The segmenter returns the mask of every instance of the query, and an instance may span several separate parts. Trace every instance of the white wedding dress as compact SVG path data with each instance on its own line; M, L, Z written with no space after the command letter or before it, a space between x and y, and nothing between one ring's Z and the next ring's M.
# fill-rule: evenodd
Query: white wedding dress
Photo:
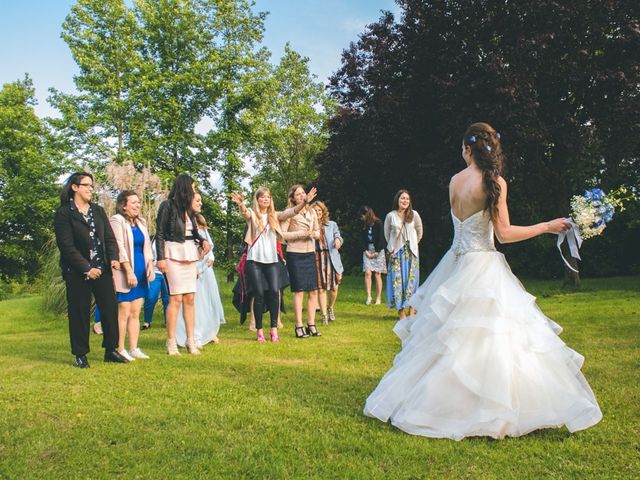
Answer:
M580 370L585 359L566 345L557 335L562 329L543 314L510 269L503 255L495 250L493 226L487 214L480 210L462 222L452 214L455 231L453 245L410 301L418 314L399 321L393 329L402 341L402 350L395 358L393 365L367 400L364 414L385 421L391 420L392 424L410 434L458 440L470 436L487 436L497 438L523 435L536 429L566 425L571 432L591 427L601 419L602 414L592 391Z

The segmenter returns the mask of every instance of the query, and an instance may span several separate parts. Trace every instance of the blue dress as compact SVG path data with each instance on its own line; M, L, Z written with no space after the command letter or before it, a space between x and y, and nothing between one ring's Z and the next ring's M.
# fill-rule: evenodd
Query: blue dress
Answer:
M118 302L130 302L146 296L147 287L146 268L143 250L144 242L144 235L137 226L132 226L131 229L133 234L134 254L133 262L134 266L134 273L137 279L137 285L128 292L126 293L117 293L117 298Z

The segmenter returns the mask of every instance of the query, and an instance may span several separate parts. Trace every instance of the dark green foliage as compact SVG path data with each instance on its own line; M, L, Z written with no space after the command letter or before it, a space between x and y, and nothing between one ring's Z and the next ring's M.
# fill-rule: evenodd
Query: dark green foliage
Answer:
M0 279L4 281L11 279L20 281L35 276L41 265L41 248L51 236L51 225L54 211L59 202L58 196L57 178L63 168L54 143L45 125L34 113L35 95L31 80L28 76L23 80L4 85L0 91Z
M421 246L423 266L431 268L448 247L451 231L447 190L450 177L465 166L460 156L461 135L472 121L488 121L501 133L507 157L507 176L512 224L529 224L569 214L569 199L594 184L608 190L623 184L637 187L640 174L639 148L640 106L638 100L640 77L640 3L613 1L578 2L558 1L461 2L398 0L403 12L399 23L387 12L343 53L342 67L331 79L331 90L342 106L332 121L332 134L328 149L319 157L320 189L335 209L341 226L355 223L358 206L369 203L381 217L390 210L392 197L399 188L408 188L425 224L425 237ZM590 275L637 273L639 254L628 246L640 233L626 215L618 215L603 237L586 243L583 267ZM562 275L562 267L551 237L505 248L515 270L526 270L529 275ZM344 245L351 262L360 261L357 242L349 241Z

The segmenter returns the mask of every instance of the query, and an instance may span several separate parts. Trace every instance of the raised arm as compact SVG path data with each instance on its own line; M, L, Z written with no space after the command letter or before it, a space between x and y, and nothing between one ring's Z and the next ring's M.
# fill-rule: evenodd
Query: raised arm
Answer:
M546 233L557 234L570 228L569 222L563 218L558 218L547 222L543 222L529 226L519 226L511 225L507 203L507 183L502 177L498 177L498 182L501 188L500 195L498 202L498 216L493 220L495 235L498 240L501 244L509 243L513 243L526 240Z
M244 204L244 198L241 193L233 192L231 194L231 200L238 205L241 214L248 222L251 218L251 214L248 208Z

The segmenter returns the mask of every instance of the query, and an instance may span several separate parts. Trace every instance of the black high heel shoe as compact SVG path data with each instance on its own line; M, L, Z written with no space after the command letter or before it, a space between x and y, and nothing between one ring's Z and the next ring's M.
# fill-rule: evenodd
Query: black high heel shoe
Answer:
M307 323L306 332L308 335L317 336L322 336L322 333L319 331L318 330L315 324L310 325L308 324Z
M309 335L306 329L302 326L296 326L294 329L296 339L297 338L305 338L309 337Z

